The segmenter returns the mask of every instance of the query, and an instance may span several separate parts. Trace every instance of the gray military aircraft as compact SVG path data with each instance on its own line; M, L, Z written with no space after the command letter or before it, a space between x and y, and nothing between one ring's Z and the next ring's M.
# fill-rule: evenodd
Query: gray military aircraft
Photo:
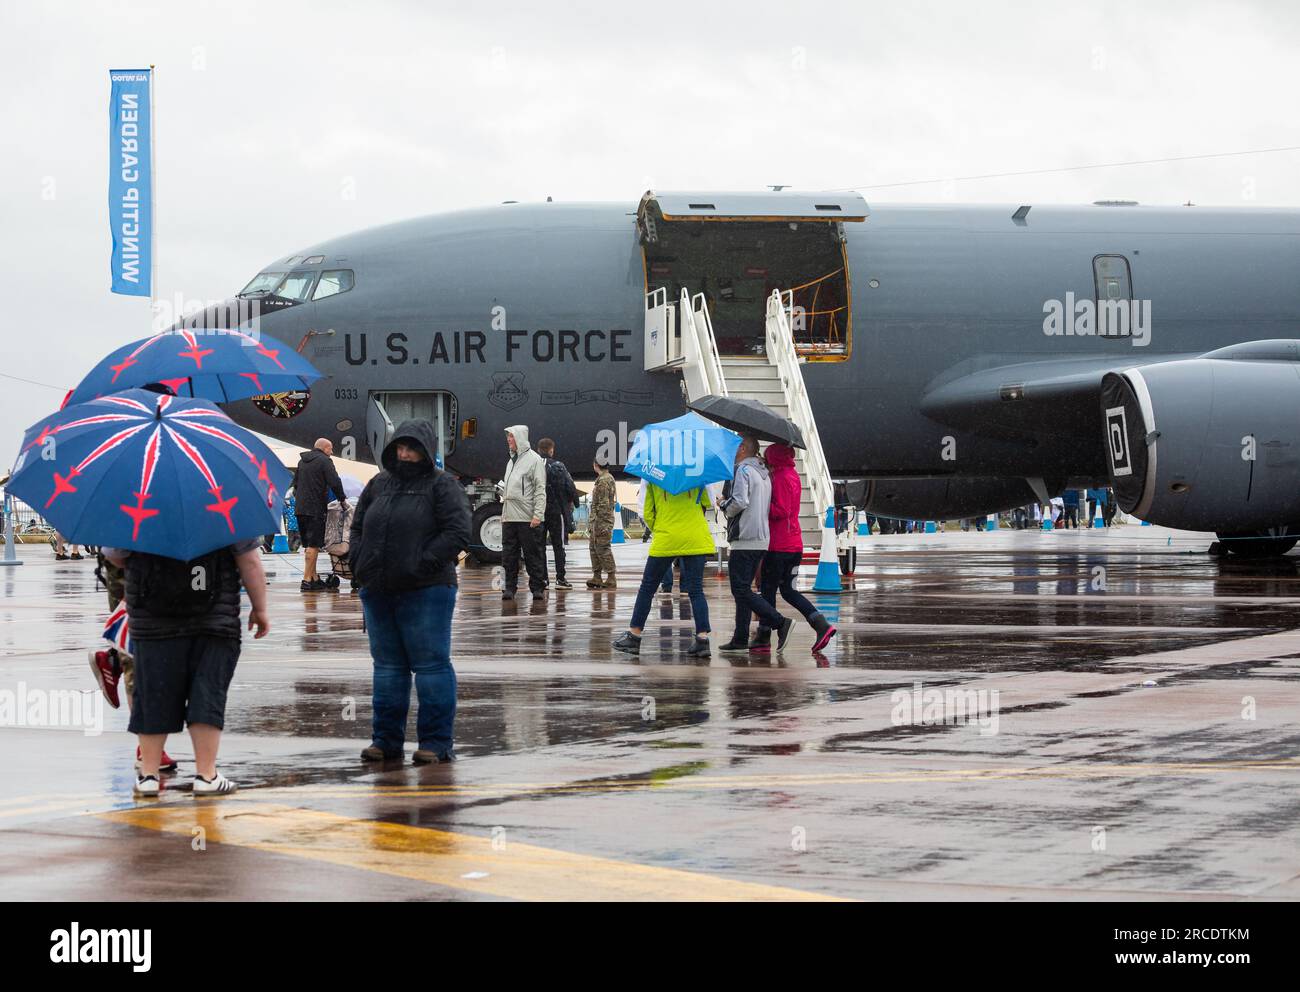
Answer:
M683 388L675 370L647 370L647 301L655 292L704 294L721 356L762 355L765 300L784 289L803 318L794 333L811 402L840 498L878 516L924 519L971 517L1046 499L1069 487L1113 485L1123 509L1151 523L1216 532L1239 554L1284 553L1300 528L1300 210L1141 206L1122 200L1079 206L867 205L858 194L781 192L646 193L639 203L508 203L403 221L330 240L267 264L238 296L261 306L260 330L303 353L327 375L309 394L281 394L233 404L228 412L249 428L307 447L319 435L360 459L372 459L394 422L418 414L438 422L446 465L467 485L475 505L476 554L491 561L498 508L491 491L507 460L503 428L521 422L556 440L560 455L579 477L609 439L684 412ZM186 318L186 326L227 326L228 304Z

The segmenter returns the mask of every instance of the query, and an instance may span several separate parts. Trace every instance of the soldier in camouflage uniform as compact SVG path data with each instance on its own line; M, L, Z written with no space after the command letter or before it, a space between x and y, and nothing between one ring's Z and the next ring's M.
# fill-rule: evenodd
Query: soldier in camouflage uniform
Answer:
M616 588L615 562L611 546L614 521L616 494L615 481L607 466L598 461L592 465L598 475L591 495L588 527L592 577L586 584L591 588ZM602 571L606 576L602 582Z

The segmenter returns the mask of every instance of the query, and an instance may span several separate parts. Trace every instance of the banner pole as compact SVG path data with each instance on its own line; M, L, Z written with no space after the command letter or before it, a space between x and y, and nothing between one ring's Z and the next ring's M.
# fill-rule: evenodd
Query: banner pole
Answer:
M151 194L150 217L151 290L150 294L151 324L149 332L153 332L153 321L159 311L157 277L158 266L157 255L157 235L156 194L157 184L156 161L156 103L155 99L156 77L156 66L151 63L149 88L150 104L150 190Z

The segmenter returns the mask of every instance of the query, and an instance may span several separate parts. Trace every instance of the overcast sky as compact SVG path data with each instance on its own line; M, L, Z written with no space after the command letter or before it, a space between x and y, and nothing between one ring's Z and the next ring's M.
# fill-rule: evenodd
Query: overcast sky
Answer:
M47 413L103 353L150 330L148 302L109 294L107 175L109 69L156 64L158 245L160 295L204 300L233 294L265 263L317 240L400 218L511 199L637 199L645 189L839 188L1300 145L1300 6L1290 2L953 3L515 3L192 2L5 4L0 9L0 49L7 72L0 107L6 135L0 160L0 288L5 296L1 374L46 383L45 387L0 377L0 463L10 464L24 428ZM1116 197L1163 203L1300 206L1300 151L1031 176L863 189L868 201L1075 202Z

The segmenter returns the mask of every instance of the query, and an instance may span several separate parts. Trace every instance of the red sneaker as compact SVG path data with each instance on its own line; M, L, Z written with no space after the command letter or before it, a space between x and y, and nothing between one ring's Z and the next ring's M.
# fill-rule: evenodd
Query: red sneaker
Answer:
M178 763L168 755L165 749L162 753L159 768L160 773L172 773L176 771L178 767ZM137 747L135 762L135 767L138 771L142 769L142 756L140 748Z
M121 671L115 655L106 650L91 650L89 654L90 667L105 698L111 707L115 709L120 707L118 684L121 675Z

